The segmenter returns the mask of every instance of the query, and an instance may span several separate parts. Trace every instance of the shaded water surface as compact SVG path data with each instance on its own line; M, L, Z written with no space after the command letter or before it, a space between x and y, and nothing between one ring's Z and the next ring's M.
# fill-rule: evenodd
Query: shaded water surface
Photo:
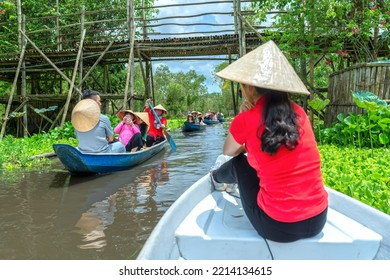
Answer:
M192 184L207 173L221 151L226 131L226 125L207 126L205 131L191 134L171 133L177 147L176 152L171 152L169 145L157 156L141 165L126 171L100 175L82 176L71 175L56 158L53 161L52 167L39 172L0 173L0 259L33 259L37 260L66 259L135 259L152 230L169 206Z

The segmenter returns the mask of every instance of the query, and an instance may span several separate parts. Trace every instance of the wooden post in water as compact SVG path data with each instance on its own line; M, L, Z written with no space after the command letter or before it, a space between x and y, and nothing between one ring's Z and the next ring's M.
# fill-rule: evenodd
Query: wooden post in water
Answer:
M26 68L25 61L24 57L23 57L21 69L22 73L21 78L21 95L23 100L27 100L27 95L26 74ZM23 136L25 137L29 135L28 128L28 110L27 104L23 106L23 113L24 111L23 120ZM25 25L26 19L25 15L22 15L22 29L25 33L26 30ZM26 41L24 37L22 37L21 40L21 50L25 44L26 46Z
M129 89L129 85L130 87L130 93L132 97L134 93L134 75L133 71L134 65L134 42L135 32L134 13L133 0L128 0L127 5L127 21L129 41L129 45L130 51L129 49L128 66L126 80L125 90L122 109L126 109L127 108L127 104ZM130 108L132 108L132 98L130 101Z

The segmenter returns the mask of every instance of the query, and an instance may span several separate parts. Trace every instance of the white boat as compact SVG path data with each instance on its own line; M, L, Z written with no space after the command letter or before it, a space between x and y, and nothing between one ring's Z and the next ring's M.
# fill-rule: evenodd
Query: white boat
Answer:
M238 260L242 259L285 260L351 260L390 259L390 216L352 198L336 191L328 188L329 200L328 220L322 232L315 237L304 239L289 243L280 243L267 240L259 236L250 223L243 211L238 194L231 194L214 190L209 183L209 173L194 184L181 196L170 207L155 227L138 256L138 260Z

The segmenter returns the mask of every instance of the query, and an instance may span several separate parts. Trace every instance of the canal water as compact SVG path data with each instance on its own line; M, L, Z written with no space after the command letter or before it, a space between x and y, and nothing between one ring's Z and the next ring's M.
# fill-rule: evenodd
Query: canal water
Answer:
M207 127L203 132L184 134L179 131L171 134L177 146L177 150L172 152L169 145L156 157L132 169L115 173L86 176L76 176L67 172L57 158L53 159L52 167L36 172L5 173L0 173L0 259L5 260L15 259L20 260L73 260L77 259L92 260L118 260L135 259L156 224L172 203L188 188L207 173L221 152L228 125L219 124Z

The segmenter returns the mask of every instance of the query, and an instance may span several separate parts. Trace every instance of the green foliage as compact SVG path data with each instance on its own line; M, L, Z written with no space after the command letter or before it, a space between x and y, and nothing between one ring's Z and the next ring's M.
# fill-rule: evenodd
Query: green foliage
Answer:
M155 87L155 104L161 103L165 106L169 112L169 115L181 114L185 114L189 111L196 110L201 111L205 111L203 100L208 97L205 82L206 78L202 75L198 75L193 69L185 73L181 71L176 73L171 72L166 65L161 65L157 67L154 75Z
M350 113L347 115L341 113L337 116L338 122L327 128L322 131L322 136L321 143L333 144L346 146L351 145L357 147L368 147L372 148L381 147L386 147L390 142L390 109L385 102L370 92L357 92L352 95L359 108L364 108L365 112L362 114Z
M0 140L0 168L3 168L7 170L12 170L16 168L27 167L27 168L38 169L45 165L49 165L50 161L46 158L32 158L33 156L49 152L53 152L52 145L55 143L69 143L77 146L77 139L75 138L74 129L71 122L66 122L63 128L57 127L49 132L43 132L40 134L36 134L30 137L20 138L16 138L10 135L5 136L1 142Z
M388 167L390 164L390 150L386 148L369 149L365 148L360 149L349 147L339 147L332 145L319 145L322 162L322 171L325 185L350 196L367 204L385 213L390 214L390 171Z
M266 13L272 10L287 11L274 15L272 21L268 19L272 28L266 30L270 38L278 41L281 49L300 59L294 63L298 70L303 60L310 58L318 60L317 53L325 54L324 64L333 71L337 71L343 69L352 63L351 57L357 58L357 62L376 61L379 48L390 44L390 39L388 32L390 25L390 1L354 1L344 0L340 1L330 0L317 1L313 0L265 0L252 2L252 8L257 11L257 16L251 18L255 23L260 24L265 22L267 18ZM353 47L347 51L346 43L352 43Z
M312 100L308 100L308 103L309 107L318 112L319 116L320 114L324 115L325 114L324 110L326 106L330 103L330 100L328 99L322 99L316 98ZM320 143L322 142L321 135L321 127L319 122L317 122L317 124L314 129L316 134L318 138Z
M359 108L368 109L368 110L373 109L373 110L377 109L382 106L383 107L387 107L387 103L383 100L379 99L376 95L371 92L367 91L359 91L353 93L353 99Z
M42 132L42 135L47 135L47 137L54 141L64 139L75 139L76 137L74 132L74 128L71 122L67 121L69 122L65 122L63 128L59 127L57 127L49 131L49 133Z

